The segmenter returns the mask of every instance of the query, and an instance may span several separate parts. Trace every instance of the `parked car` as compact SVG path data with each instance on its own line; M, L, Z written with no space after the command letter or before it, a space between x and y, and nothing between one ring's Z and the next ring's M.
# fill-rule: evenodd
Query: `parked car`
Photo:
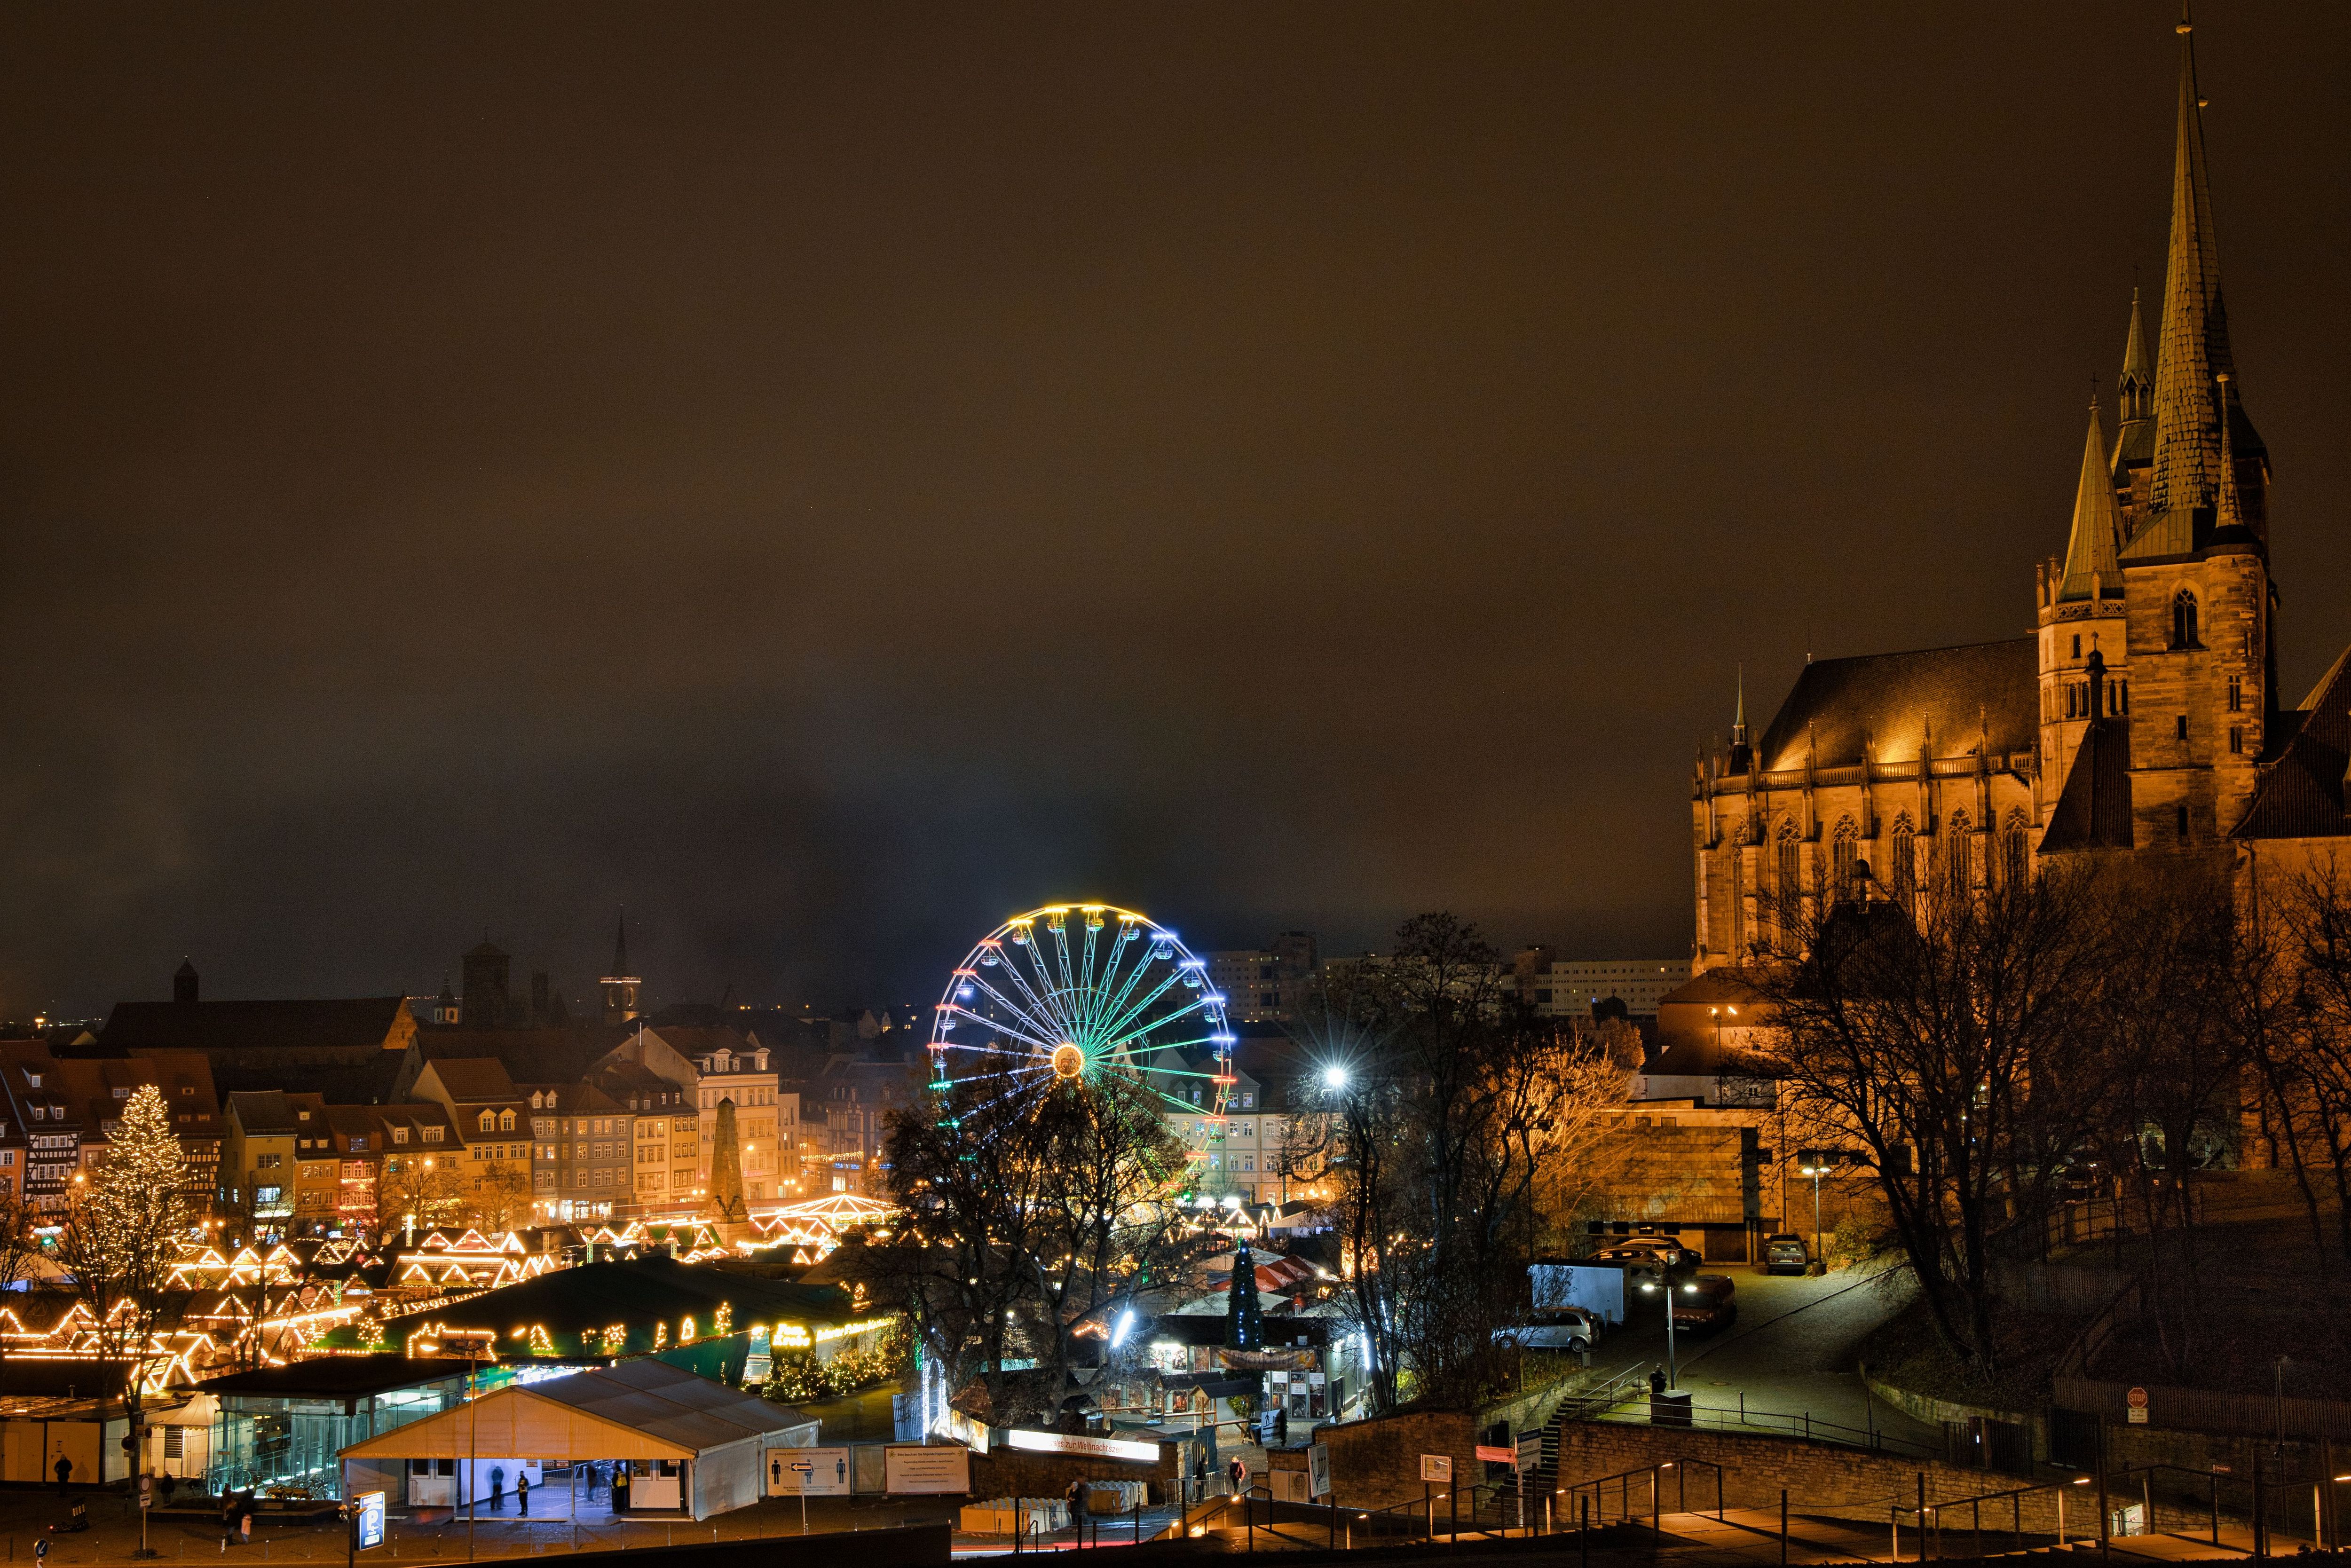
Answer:
M1784 1273L1805 1274L1809 1272L1811 1260L1808 1247L1802 1237L1792 1233L1781 1233L1769 1236L1763 1243L1762 1260L1765 1272L1771 1275Z
M1597 1344L1604 1327L1600 1318L1584 1309L1572 1306L1541 1309L1533 1313L1527 1323L1499 1330L1496 1337L1510 1339L1524 1347L1562 1350L1583 1354Z
M1644 1238L1631 1238L1595 1253L1592 1261L1622 1264L1630 1270L1655 1276L1664 1270L1694 1267L1700 1261L1698 1254L1669 1239Z
M1717 1274L1700 1274L1692 1280L1678 1283L1674 1292L1672 1311L1675 1329L1684 1332L1727 1327L1736 1321L1735 1283L1729 1277Z

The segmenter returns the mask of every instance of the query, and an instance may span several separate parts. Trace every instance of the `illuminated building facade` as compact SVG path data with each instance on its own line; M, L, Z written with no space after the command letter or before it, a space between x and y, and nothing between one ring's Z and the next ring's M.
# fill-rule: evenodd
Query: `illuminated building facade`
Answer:
M1699 759L1692 796L1696 909L1694 952L1699 971L1785 953L1823 904L1873 891L1901 903L1968 896L2024 873L2043 857L2098 853L2299 859L2351 834L2342 758L2351 747L2351 657L2340 658L2298 707L2287 707L2278 688L2277 594L2271 574L2266 448L2245 407L2222 299L2190 26L2182 22L2164 293L2152 344L2136 296L2128 317L2112 438L2101 411L2091 409L2063 550L2037 569L2031 635L1965 647L1811 662L1760 739L1750 741L1741 695L1727 751ZM2062 509L2054 494L2045 537L2056 544Z

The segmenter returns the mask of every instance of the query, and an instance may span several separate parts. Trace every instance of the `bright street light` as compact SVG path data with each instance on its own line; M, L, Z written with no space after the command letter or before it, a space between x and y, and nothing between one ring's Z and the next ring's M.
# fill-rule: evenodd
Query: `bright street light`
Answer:
M1334 1091L1344 1088L1349 1079L1348 1071L1343 1064L1333 1063L1325 1067L1320 1075L1324 1087Z

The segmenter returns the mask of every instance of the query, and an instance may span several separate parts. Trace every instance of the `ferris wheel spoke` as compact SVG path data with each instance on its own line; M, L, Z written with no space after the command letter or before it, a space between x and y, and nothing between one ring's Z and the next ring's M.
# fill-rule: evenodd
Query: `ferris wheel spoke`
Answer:
M1180 967L1173 970L1139 1001L1133 1002L1117 1017L1104 1032L1113 1038L1126 1034L1131 1024L1156 1001L1181 982L1184 971ZM1159 1027L1165 1022L1203 1008L1207 1002L1210 993L1205 990L1205 980L1202 993L1182 1008L1155 1019L1145 1030L1134 1031L1139 1035Z
M1067 920L1065 915L1057 922L1050 923L1048 928L1053 939L1055 954L1058 960L1059 980L1056 994L1064 999L1063 1016L1074 1025L1078 1022L1077 1009L1083 996L1072 965L1067 932Z
M1030 976L1023 973L1017 963L1007 962L1007 971L1035 1007L1048 1019L1046 1027L1058 1032L1059 1039L1069 1039L1067 1012L1063 1007L1032 928L1026 942L1016 945L1026 950L1038 984L1030 985Z
M1149 947L1145 947L1142 957L1128 971L1114 991L1110 990L1110 983L1116 975L1120 954L1133 940L1134 926L1123 926L1118 943L1114 946L1110 964L1105 970L1102 990L1106 994L1099 999L1090 1024L1105 1035L1115 1032L1101 1027L1121 1012L1138 983L1150 969Z
M1050 1034L1050 1026L1036 1019L985 981L976 982L995 1001L1034 1032L1026 1032L1000 1019L995 1019L955 1003L950 1010L958 1016L967 1018L987 1028L998 1030L1048 1051L1059 1040L1042 1038Z

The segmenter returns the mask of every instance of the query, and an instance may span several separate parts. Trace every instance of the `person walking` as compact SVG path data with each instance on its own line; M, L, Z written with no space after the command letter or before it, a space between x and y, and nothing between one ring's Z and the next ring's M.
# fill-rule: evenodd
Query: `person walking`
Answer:
M1248 1468L1244 1459L1237 1454L1228 1465L1228 1479L1231 1495L1237 1498L1244 1494L1247 1483Z
M494 1466L491 1474L491 1507L494 1513L502 1511L506 1475L503 1466Z
M54 1471L56 1476L57 1495L62 1496L66 1495L69 1478L74 1467L71 1459L61 1453L55 1461Z
M527 1470L517 1474L517 1488L519 1517L528 1517L528 1513L530 1487L530 1479Z

